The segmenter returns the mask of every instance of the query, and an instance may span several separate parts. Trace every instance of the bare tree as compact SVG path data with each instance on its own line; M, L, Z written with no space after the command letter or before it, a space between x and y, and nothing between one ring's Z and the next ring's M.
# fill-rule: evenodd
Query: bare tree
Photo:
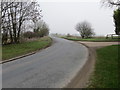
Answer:
M103 5L108 5L106 6L111 7L116 6L118 8L114 11L113 20L114 18L115 28L115 32L118 36L120 33L120 0L102 0Z
M90 23L89 23L85 21L84 22L78 23L75 28L80 34L82 38L88 38L93 36L94 34L93 29L91 27Z
M105 5L109 6L110 7L115 6L120 7L120 0L102 0L101 2Z
M21 27L22 27L24 21L26 21L30 20L34 22L35 22L40 19L41 19L41 9L40 9L38 4L36 3L38 2L1 2L1 27L3 35L3 40L5 36L5 40L2 41L4 41L8 39L8 35L10 38L11 43L19 43L21 31L22 31Z

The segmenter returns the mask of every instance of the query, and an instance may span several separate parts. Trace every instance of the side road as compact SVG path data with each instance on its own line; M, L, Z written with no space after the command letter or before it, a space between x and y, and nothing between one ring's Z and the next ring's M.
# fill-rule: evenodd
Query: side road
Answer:
M80 43L87 45L88 47L96 49L97 48L105 47L106 46L119 44L119 42L93 42L81 41L77 41Z
M73 78L72 82L67 85L67 88L83 88L87 87L88 81L92 72L93 72L95 64L96 58L96 49L111 45L115 45L119 43L117 42L93 42L81 41L77 41L77 42L86 46L89 50L89 56L88 60L84 66L74 79Z

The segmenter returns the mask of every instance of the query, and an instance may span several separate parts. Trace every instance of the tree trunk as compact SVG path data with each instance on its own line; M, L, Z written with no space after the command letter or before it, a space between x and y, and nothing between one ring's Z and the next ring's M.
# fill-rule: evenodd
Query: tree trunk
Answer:
M10 7L11 17L13 29L13 37L14 43L17 43L17 39L16 32L17 28L15 27L17 27L16 18L16 6L15 8L15 12L13 9L13 5L11 9Z

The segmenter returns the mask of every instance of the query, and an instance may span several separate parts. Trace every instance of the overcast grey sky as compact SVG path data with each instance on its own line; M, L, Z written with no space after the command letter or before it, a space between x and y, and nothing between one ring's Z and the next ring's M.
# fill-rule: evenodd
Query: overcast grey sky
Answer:
M52 33L68 34L67 33L73 34L77 34L79 33L75 30L75 26L78 22L87 21L91 23L95 33L97 34L95 35L104 35L112 33L114 33L114 25L112 15L113 17L113 9L102 7L101 6L100 2L39 2L41 7L42 11L43 18L42 18L49 26L51 34Z

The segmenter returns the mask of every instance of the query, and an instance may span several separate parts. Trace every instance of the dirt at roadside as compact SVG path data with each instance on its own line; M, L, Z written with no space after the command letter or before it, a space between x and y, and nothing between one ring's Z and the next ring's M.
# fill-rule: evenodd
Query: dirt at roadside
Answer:
M120 43L116 42L90 42L82 41L78 41L78 43L85 45L89 50L89 55L88 60L84 66L78 73L74 79L65 87L68 88L86 88L87 86L87 84L89 80L90 76L94 70L95 63L96 57L96 49L107 46L112 45L117 45Z
M86 45L91 48L99 48L111 45L116 45L120 43L118 42L89 42L81 41L83 42L80 41L78 42Z

